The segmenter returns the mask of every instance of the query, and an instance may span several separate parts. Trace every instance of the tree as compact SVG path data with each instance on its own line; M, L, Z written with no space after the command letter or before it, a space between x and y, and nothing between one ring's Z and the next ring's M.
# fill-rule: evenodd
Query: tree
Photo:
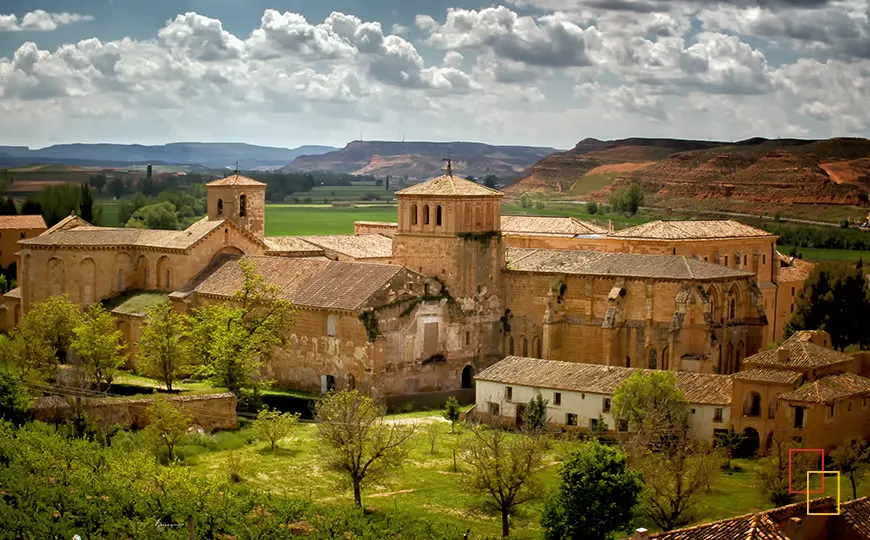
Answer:
M101 304L94 304L87 307L82 320L73 330L75 336L72 343L72 348L77 352L81 359L85 370L89 372L96 384L110 385L118 368L123 365L126 359L124 354L125 346L122 340L122 332L115 329L113 316L103 308Z
M127 191L127 187L123 179L119 176L115 176L110 180L109 180L107 185L109 193L116 199L121 198Z
M42 215L43 213L42 208L38 201L30 194L25 200L20 211L21 215Z
M38 336L54 349L57 362L64 363L69 349L74 338L74 329L80 322L82 317L80 307L69 301L66 295L52 296L38 304L24 316L19 324L19 329L30 337Z
M854 440L849 444L844 445L832 451L832 456L836 469L849 477L853 492L853 499L857 499L857 484L865 476L870 465L870 448L866 441Z
M494 189L497 187L498 177L494 175L490 174L483 177L483 185L488 188Z
M55 351L39 332L35 332L33 326L23 327L19 326L12 331L9 337L0 334L0 364L7 370L31 385L41 385L54 371L57 365Z
M119 219L120 223L126 224L138 210L152 203L150 199L142 193L137 192L125 198L120 201L119 210Z
M522 428L527 431L544 431L547 426L547 410L548 400L544 399L539 392L536 397L530 400L522 418L523 423Z
M545 505L541 523L545 531L544 537L549 540L577 539L610 540L615 532L625 530L629 525L643 489L642 479L639 473L629 468L627 456L620 450L606 446L595 438L579 447L562 466L559 471L561 481L557 492L549 497Z
M467 474L467 486L482 495L486 505L501 514L502 522L502 537L509 536L509 515L519 506L539 497L540 491L537 477L543 466L543 457L547 448L545 437L537 435L521 435L509 434L502 430L485 427L478 427L472 430L472 438L463 446L462 459L472 467Z
M193 360L190 347L187 338L189 320L187 316L174 310L168 301L164 301L147 311L146 320L138 345L138 367L144 373L160 380L165 384L167 391L172 391L172 383L183 375L190 366Z
M637 213L644 200L644 195L643 188L637 183L633 182L627 187L614 191L611 195L610 202L616 212L626 213L633 215Z
M646 438L649 444L655 444L666 435L683 435L688 429L689 403L677 385L676 377L670 372L655 371L648 374L638 371L625 380L615 389L613 397L613 416L618 423Z
M435 446L438 438L440 434L440 426L436 422L431 422L425 425L425 430L427 438L430 445L430 453L435 454Z
M786 338L798 330L825 330L830 334L833 347L842 349L850 345L857 345L864 347L870 345L870 327L864 323L864 314L870 310L870 300L868 300L868 288L863 269L857 265L850 263L826 262L816 265L797 297L795 304L795 310L785 328Z
M175 206L169 202L161 202L141 207L137 210L126 223L124 227L131 228L159 229L170 230L176 230L180 228L180 224Z
M80 184L79 209L79 216L84 220L92 224L98 224L97 214L99 209L95 207L95 200L91 191L87 184Z
M262 367L271 355L274 347L283 346L285 333L293 321L293 312L290 303L280 298L280 290L276 285L267 284L252 262L244 259L237 262L243 277L242 288L233 295L232 302L200 307L193 311L190 336L194 356L203 361L201 371L215 386L224 387L242 398L247 398L249 392L256 392L268 383L262 379Z
M721 448L726 459L726 467L730 470L734 453L741 445L744 439L742 434L735 432L735 431L732 425L728 431L717 433L715 437L715 445L720 448Z
M265 408L258 413L256 420L252 422L251 427L254 437L258 440L269 442L271 451L274 451L278 442L288 436L298 424L299 417L298 413L283 413Z
M0 420L5 420L19 426L24 423L29 416L32 399L28 392L26 387L21 379L9 371L0 370Z
M586 203L586 213L593 215L597 213L598 211L598 204L594 201L590 201Z
M189 415L179 407L172 404L163 398L157 398L147 407L146 412L149 422L144 431L146 435L153 440L158 448L166 447L168 459L171 463L175 458L175 449L186 434L191 422Z
M51 227L58 222L79 210L81 192L79 186L72 184L55 184L44 187L37 195L37 199L42 210L42 214L47 226Z
M451 434L455 432L455 423L459 420L461 413L461 409L459 404L455 397L449 397L446 402L442 414L443 418L451 423Z
M13 199L10 197L0 196L0 215L18 215L18 210Z
M409 442L415 430L415 425L390 424L384 421L384 410L371 398L355 390L329 393L315 405L315 420L317 424L317 434L324 450L323 458L329 468L344 474L352 486L356 505L362 507L361 491L366 482L382 477L403 464L409 450Z
M98 174L90 177L88 182L90 186L94 187L99 195L102 195L104 189L107 183L106 175L102 174Z

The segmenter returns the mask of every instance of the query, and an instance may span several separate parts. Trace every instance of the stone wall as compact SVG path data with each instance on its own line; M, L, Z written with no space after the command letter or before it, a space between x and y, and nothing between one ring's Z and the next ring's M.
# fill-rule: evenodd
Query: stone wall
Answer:
M0 233L0 266L5 268L15 262L20 267L20 260L18 255L19 249L18 241L22 239L30 239L36 237L46 230L45 228L28 228L24 229L3 229Z
M181 408L191 416L193 424L201 427L207 431L218 429L233 429L238 427L236 411L237 397L230 393L187 396L175 396L166 398L168 402ZM135 399L113 398L92 401L86 404L89 421L98 423L104 426L120 425L123 429L144 427L148 425L147 408L153 401L153 397ZM32 410L34 418L46 422L58 422L68 418L72 411L72 405L68 398L48 397L37 400Z
M359 221L354 223L354 235L377 234L381 234L392 238L398 229L398 223L379 222Z

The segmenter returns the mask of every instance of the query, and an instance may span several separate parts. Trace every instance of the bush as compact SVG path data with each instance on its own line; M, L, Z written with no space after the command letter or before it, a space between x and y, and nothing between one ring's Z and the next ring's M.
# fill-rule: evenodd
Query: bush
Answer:
M590 201L586 203L586 213L589 214L593 215L597 213L598 211L598 205L595 201Z
M31 402L31 398L23 382L17 376L5 371L0 371L0 419L8 421L16 425L20 425L26 421L30 413Z

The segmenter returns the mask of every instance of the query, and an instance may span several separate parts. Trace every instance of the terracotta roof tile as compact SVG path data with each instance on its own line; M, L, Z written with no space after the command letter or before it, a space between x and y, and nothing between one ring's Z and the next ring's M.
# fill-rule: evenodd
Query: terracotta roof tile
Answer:
M21 292L20 287L17 287L13 289L4 294L4 296L11 298L15 298L20 299L21 297Z
M805 341L797 339L788 339L777 349L771 349L765 350L744 359L743 363L747 368L754 367L766 367L773 366L779 368L792 368L798 370L806 368L815 368L849 362L853 360L852 356ZM784 360L780 360L780 348L786 356Z
M474 376L476 380L480 380L550 389L611 395L619 384L636 372L641 371L646 374L653 371L622 367L547 360L513 356L509 356ZM727 405L731 404L733 382L730 376L679 371L674 371L677 382L689 401L696 404Z
M830 403L847 397L859 395L870 395L870 379L850 373L825 376L796 390L779 395L780 399L794 402L817 403Z
M6 216L0 216L0 229L45 229L46 225L42 216L40 215L8 215Z
M779 269L779 280L781 283L804 282L811 274L815 266L814 264L791 257L780 255L781 264L784 263L788 266L781 266Z
M675 239L692 240L734 238L769 237L775 236L765 231L732 220L684 221L666 221L658 220L612 233L610 237L658 240L671 240Z
M447 175L443 175L403 189L396 192L396 196L411 195L456 196L472 196L503 197L503 193L457 176Z
M526 233L579 235L594 234L606 234L608 230L594 224L569 217L510 216L503 216L501 218L501 231L507 233Z
M515 248L506 249L507 269L513 271L643 278L675 279L680 280L738 278L751 277L752 273L720 265L702 262L694 258L679 256L572 250L554 250Z
M795 385L803 378L802 372L780 369L749 369L737 373L732 376L736 379L751 381L777 383Z
M218 180L207 183L206 186L266 186L266 184L238 174L234 174Z
M864 538L870 538L870 498L866 497L841 504L841 514L845 522L855 531Z
M297 236L275 236L271 237L267 237L263 240L269 248L266 254L292 253L309 254L322 254L323 250L319 247L308 242Z
M297 237L307 242L321 248L343 254L356 259L368 259L372 258L387 259L392 258L392 238L379 234L365 234L361 235L326 235L304 236Z
M339 262L322 259L293 258L269 256L245 256L240 259L252 261L266 282L280 287L280 296L298 306L345 310L358 310L397 274L406 270L400 266L369 263ZM199 282L192 290L196 293L225 297L230 297L242 286L244 277L237 259L227 257L218 261L202 276L194 279Z
M90 226L90 223L75 215L71 215L66 217L48 229L42 234L49 234L59 230L70 229L79 226Z

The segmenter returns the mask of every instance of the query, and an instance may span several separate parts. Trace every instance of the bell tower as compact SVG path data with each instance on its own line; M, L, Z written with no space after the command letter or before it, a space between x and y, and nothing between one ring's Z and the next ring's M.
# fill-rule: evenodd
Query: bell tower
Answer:
M491 295L500 296L501 272L504 260L504 250L500 229L502 193L453 175L451 163L448 159L448 174L432 179L397 192L399 227L393 239L393 261L428 276L436 277L443 281L454 298L480 300Z
M264 236L265 222L265 198L266 184L241 175L236 170L234 174L225 178L206 184L207 192L207 214L210 221L228 219L262 240Z

